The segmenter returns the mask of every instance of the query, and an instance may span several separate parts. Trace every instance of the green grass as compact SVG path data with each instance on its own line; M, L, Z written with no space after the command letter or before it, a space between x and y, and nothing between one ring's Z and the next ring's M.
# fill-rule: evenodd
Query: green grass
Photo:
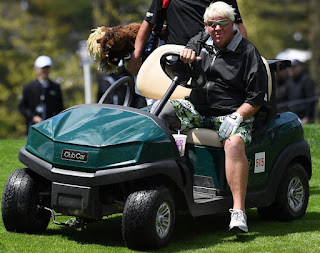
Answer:
M229 219L229 214L203 217L195 219L185 216L177 218L174 234L170 244L157 252L202 252L247 252L320 252L320 174L319 170L320 160L320 125L305 125L305 136L311 148L313 169L313 174L310 184L310 198L307 213L302 219L290 222L264 221L259 218L256 209L247 210L248 217L249 233L241 236L231 235L227 230ZM121 216L113 216L98 223L89 225L86 230L79 232L67 227L60 227L50 223L46 233L39 235L32 235L6 232L0 217L0 252L101 252L132 252L125 247L121 237ZM17 158L19 148L25 144L26 140L0 140L0 190L1 196L6 179L12 171L23 166Z

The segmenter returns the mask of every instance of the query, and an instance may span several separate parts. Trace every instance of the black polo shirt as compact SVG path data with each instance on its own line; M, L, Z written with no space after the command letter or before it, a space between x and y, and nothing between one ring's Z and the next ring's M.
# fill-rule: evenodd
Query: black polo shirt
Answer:
M201 51L200 55L202 59L200 63L207 77L207 82L203 88L191 90L190 100L195 107L202 115L211 116L220 116L229 114L237 110L244 102L253 105L259 105L268 109L269 108L268 97L268 78L265 66L258 51L253 44L241 36L240 32L237 32L232 40L226 48L220 50L216 48L211 38L207 39L201 46ZM186 47L197 50L198 41L208 38L208 35L204 30L190 40Z
M203 16L206 9L211 3L216 1L206 0L171 0L167 8L162 6L163 2L162 0L153 0L148 12L146 13L145 20L152 24L162 24L165 19L167 27L166 32L166 36L165 40L167 44L175 44L186 45L190 38L194 36L204 29L204 25ZM242 19L240 14L236 0L225 0L225 2L233 6L235 9L236 14L235 19L235 23L242 23Z

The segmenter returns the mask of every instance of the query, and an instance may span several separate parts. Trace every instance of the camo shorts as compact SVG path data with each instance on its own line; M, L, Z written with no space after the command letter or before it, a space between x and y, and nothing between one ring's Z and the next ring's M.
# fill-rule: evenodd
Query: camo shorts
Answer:
M218 133L219 128L226 116L220 116L214 117L216 116L209 117L201 116L195 109L193 104L187 100L179 99L175 100L170 100L170 101L174 108L176 115L180 119L181 123L181 132L187 129L196 128L209 128L215 130L218 134L221 142L225 139L221 137L219 131ZM252 131L253 122L254 118L252 117L242 122L237 130L233 135L238 136L244 141L245 145L249 145L251 143L252 137L251 135Z

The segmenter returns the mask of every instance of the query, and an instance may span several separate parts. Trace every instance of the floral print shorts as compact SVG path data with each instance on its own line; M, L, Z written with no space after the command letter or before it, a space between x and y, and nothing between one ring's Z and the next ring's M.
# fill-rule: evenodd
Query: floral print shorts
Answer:
M209 117L201 116L197 110L196 112L194 105L190 101L182 99L175 100L170 100L170 101L174 108L176 115L180 119L181 123L181 132L187 129L196 128L209 128L217 131L221 142L225 139L221 137L218 131L221 124L226 116L220 116L214 117L216 116ZM252 117L242 122L237 130L233 135L238 136L244 141L245 145L249 145L252 140L252 136L251 136L253 124L254 117Z

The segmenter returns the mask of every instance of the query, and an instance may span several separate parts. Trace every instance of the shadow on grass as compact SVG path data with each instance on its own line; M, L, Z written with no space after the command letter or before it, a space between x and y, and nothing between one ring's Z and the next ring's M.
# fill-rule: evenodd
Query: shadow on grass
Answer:
M283 236L294 233L314 232L319 231L320 223L320 213L314 212L308 212L302 219L289 222L282 222L274 220L262 220L255 209L251 209L247 211L248 219L249 233L235 235L228 231L228 227L230 218L228 214L204 217L201 217L193 220L190 218L182 217L178 219L175 228L175 233L168 247L158 252L175 252L178 250L193 250L209 247L226 242L243 243L249 242L259 237L268 237Z
M256 239L258 237L272 237L283 236L295 233L300 233L318 231L320 224L320 213L308 211L302 219L296 220L289 222L282 222L275 220L262 220L258 214L256 209L247 209L249 232L250 233L235 235L228 231L228 227L231 215L227 213L194 218L190 216L177 216L176 221L175 228L172 239L167 247L158 250L157 252L174 252L186 250L195 250L208 247L227 242L230 243L246 243ZM95 244L104 246L125 248L121 233L121 215L117 215L89 225L83 231L79 232L72 228L68 227L54 227L52 224L45 234L49 236L56 235L84 244ZM310 186L310 195L315 196L320 194L320 188L316 186ZM319 204L309 202L309 210L314 206Z
M243 234L235 235L228 231L230 215L224 214L194 218L187 216L178 216L176 222L174 234L168 246L156 252L174 252L186 250L195 250L212 246L226 242L231 243L247 243L259 237L267 237L284 236L293 233L298 233L318 231L320 224L320 213L312 212L307 212L302 219L289 222L281 222L273 220L262 220L255 209L251 209L247 211L248 217L249 233ZM45 235L58 235L83 244L96 244L105 246L125 248L121 233L121 215L109 218L93 224L89 224L87 228L80 232L76 231L72 228L66 227L62 227L55 229L48 229Z
M76 241L82 244L96 244L106 246L125 247L122 239L121 230L121 222L122 216L118 216L114 217L111 217L107 219L102 220L95 223L88 224L86 228L81 231L78 231L73 228L69 227L61 226L55 227L54 229L50 228L46 231L45 235L59 235L68 239Z
M316 186L310 186L309 192L310 190L310 195L320 195L320 187Z

